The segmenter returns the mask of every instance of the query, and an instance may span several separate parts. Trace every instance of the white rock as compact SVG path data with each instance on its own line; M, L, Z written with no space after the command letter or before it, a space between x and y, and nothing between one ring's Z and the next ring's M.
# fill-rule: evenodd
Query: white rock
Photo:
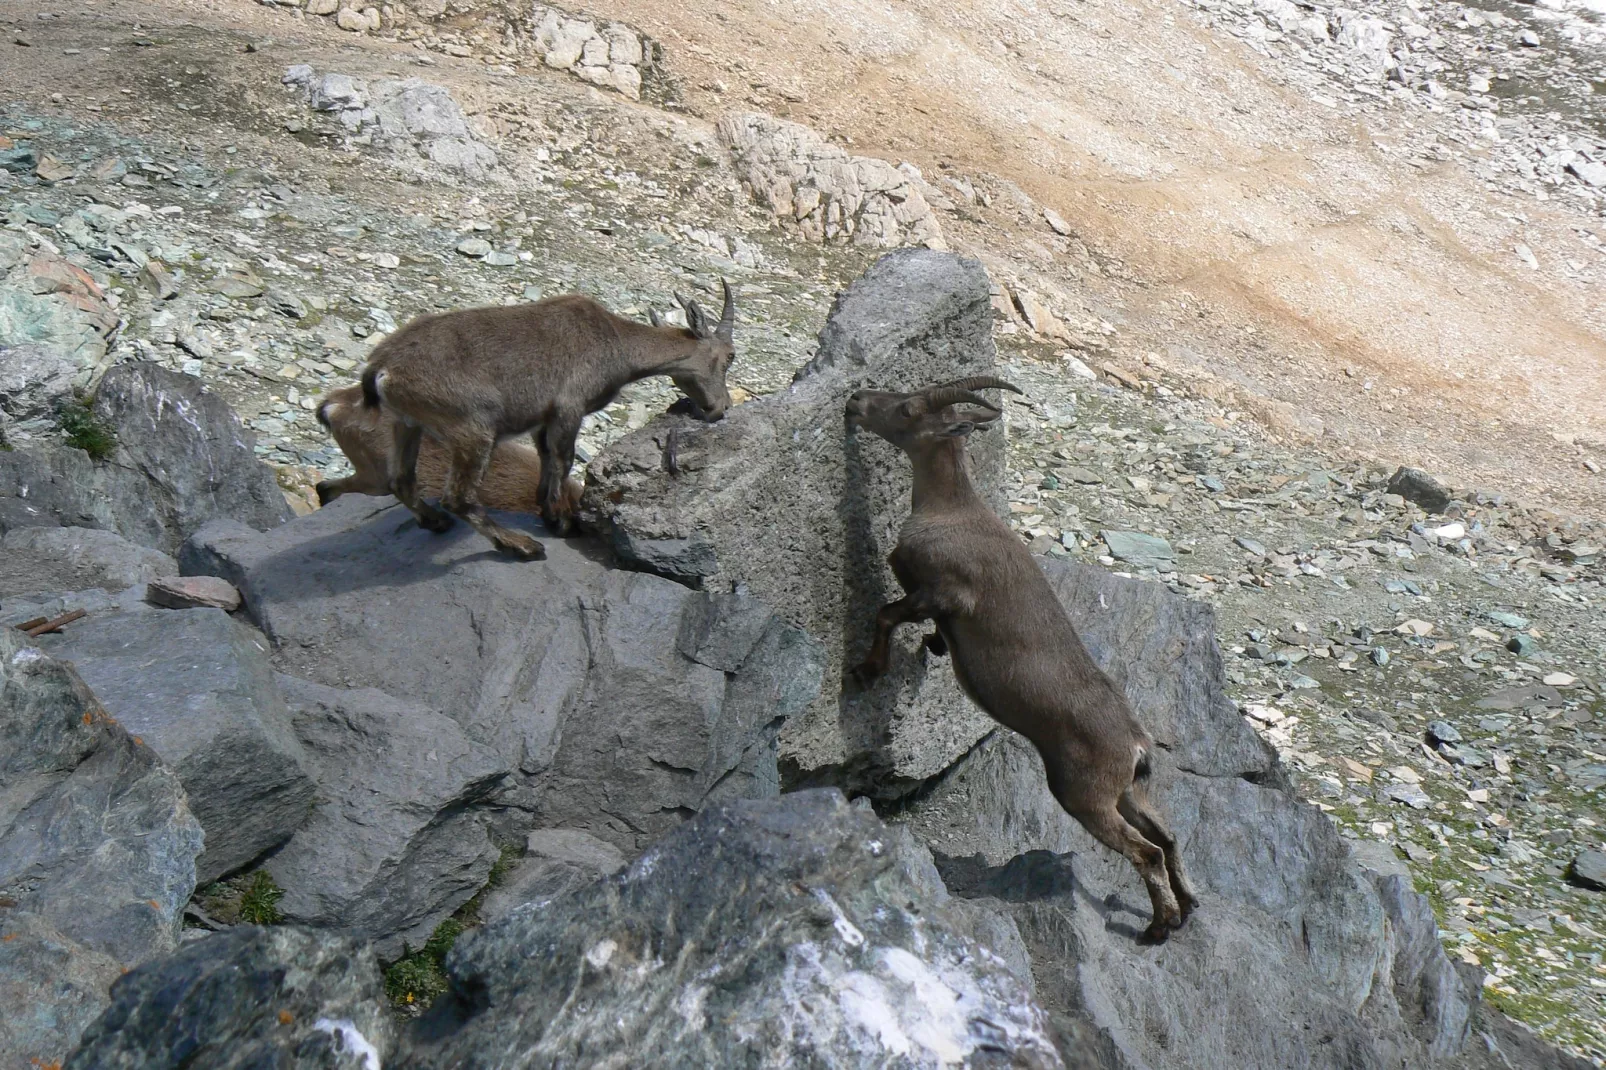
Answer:
M642 79L639 69L635 66L624 63L614 63L609 68L614 88L630 99L639 101L641 93Z
M304 9L308 14L324 16L335 13L339 5L339 0L307 0Z
M644 61L644 51L642 45L636 34L622 24L613 23L601 30L601 37L607 41L609 49L609 59L611 63L638 66Z
M1432 534L1442 540L1454 541L1466 536L1466 527L1458 521L1432 529Z

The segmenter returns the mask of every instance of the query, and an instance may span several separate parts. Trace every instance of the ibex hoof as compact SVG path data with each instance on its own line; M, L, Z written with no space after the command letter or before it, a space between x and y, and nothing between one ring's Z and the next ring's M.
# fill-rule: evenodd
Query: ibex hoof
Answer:
M850 677L860 690L867 690L885 671L885 667L871 661L865 661L850 671Z
M1152 945L1157 945L1165 943L1171 933L1171 926L1164 921L1156 920L1147 927L1140 938L1141 943Z
M940 632L934 632L925 636L923 642L925 649L935 656L946 656L948 652L947 644Z
M511 536L498 541L498 547L504 551L523 560L544 560L547 555L544 545L540 542L527 536Z
M325 506L335 497L330 493L330 484L326 481L321 481L315 485L315 491L320 507Z
M428 531L439 534L450 530L454 522L453 517L445 513L437 513L419 518L419 523L422 528Z

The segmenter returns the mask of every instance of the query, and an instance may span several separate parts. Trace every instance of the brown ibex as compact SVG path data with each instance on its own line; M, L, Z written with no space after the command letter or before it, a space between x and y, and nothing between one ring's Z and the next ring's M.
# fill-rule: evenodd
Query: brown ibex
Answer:
M394 435L393 416L382 408L372 409L362 405L361 387L355 384L335 389L325 396L315 413L319 422L328 429L353 467L353 474L340 479L321 481L315 488L320 505L326 505L342 494L390 495L393 481L388 465ZM538 515L540 510L539 488L542 465L538 451L528 442L511 439L497 443L479 490L479 500L489 509ZM416 469L419 492L424 495L439 495L445 488L450 458L440 445L426 435L420 445ZM564 483L564 495L571 508L578 504L583 487L571 477Z
M541 542L492 522L477 495L497 441L532 432L541 458L540 512L548 528L560 536L568 532L574 511L561 490L573 464L576 440L583 417L608 405L624 385L654 375L668 375L689 398L693 414L710 422L720 419L730 404L725 375L733 358L734 299L728 284L722 283L725 307L717 324L693 301L677 297L685 311L688 328L646 325L615 315L584 295L565 295L526 305L469 309L418 318L385 339L375 349L361 378L365 406L386 408L396 419L391 458L392 491L430 531L446 531L455 513L501 548L530 560L546 556ZM420 496L415 467L425 432L444 447L451 461L439 509Z
M924 643L935 655L950 654L959 685L988 715L1032 741L1044 761L1049 789L1065 810L1097 839L1134 863L1150 894L1153 912L1144 937L1158 943L1186 919L1198 902L1186 880L1176 841L1148 798L1153 741L1134 716L1124 695L1091 659L1048 581L1021 540L982 499L969 477L966 436L998 419L1003 411L974 391L993 388L1021 391L1001 379L979 375L905 394L860 389L847 403L847 418L905 451L913 465L912 509L889 561L906 596L880 609L872 649L854 674L862 686L887 671L891 633L900 624L933 619L937 630Z

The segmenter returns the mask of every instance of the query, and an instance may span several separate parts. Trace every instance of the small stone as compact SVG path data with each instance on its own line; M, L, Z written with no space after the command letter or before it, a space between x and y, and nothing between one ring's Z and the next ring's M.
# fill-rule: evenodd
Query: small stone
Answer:
M1383 667L1388 665L1391 659L1391 655L1387 649L1380 646L1376 646L1371 649L1369 656L1373 663L1379 667Z
M1309 676L1296 673L1289 678L1288 685L1291 689L1302 690L1319 689L1321 685L1319 681Z
M1524 30L1519 36L1519 43L1525 47L1539 47L1542 41L1534 30Z
M1072 467L1064 470L1068 478L1077 484L1086 485L1097 485L1103 482L1102 476L1083 467Z
M1452 494L1447 486L1429 474L1419 469L1401 466L1390 478L1387 485L1388 492L1397 495L1420 506L1429 513L1440 513L1447 507L1452 499Z
M1545 675L1541 681L1546 685L1556 687L1572 687L1576 682L1576 676L1563 672L1556 672Z
M1075 355L1069 352L1061 354L1061 359L1066 365L1068 371L1075 377L1087 380L1095 380L1097 376L1093 369Z
M1250 553L1263 558L1268 556L1268 551L1266 547L1256 540L1248 537L1235 537L1234 542L1241 548Z
M515 254L503 251L492 251L483 257L483 262L488 265L498 267L505 267L512 266L519 261Z
M220 578L207 576L160 578L147 583L145 599L151 604L171 609L216 608L231 612L239 608L242 597L235 586Z
M400 258L394 254L386 252L382 252L375 255L372 262L378 267L386 269L395 269L400 267Z
M161 261L151 259L140 269L139 280L159 301L167 301L177 296L179 292L177 280Z
M534 302L542 300L544 295L541 287L534 284L528 284L523 287L522 294L523 298L527 301Z
M1058 213L1051 209L1044 209L1044 219L1054 232L1062 236L1073 236L1074 232L1068 223Z
M1519 633L1514 635L1506 642L1506 649L1522 657L1530 656L1538 650L1538 642L1528 635Z
M1505 627L1517 630L1526 630L1530 625L1530 621L1518 615L1501 611L1492 611L1485 614L1490 620Z
M1449 723L1442 720L1434 720L1427 725L1427 737L1430 743L1453 743L1460 742L1463 738L1459 730Z
M1431 533L1440 540L1453 541L1463 538L1466 534L1466 529L1463 524L1456 522L1431 529Z
M1396 783L1388 786L1385 790L1386 797L1392 800L1419 810L1428 809L1431 805L1431 799L1420 786L1410 783Z
M493 253L493 248L490 242L482 238L468 238L456 245L456 251L465 256L476 258L483 258Z
M1606 891L1606 852L1595 850L1583 851L1575 857L1569 869L1569 875L1574 882L1584 887L1597 891Z

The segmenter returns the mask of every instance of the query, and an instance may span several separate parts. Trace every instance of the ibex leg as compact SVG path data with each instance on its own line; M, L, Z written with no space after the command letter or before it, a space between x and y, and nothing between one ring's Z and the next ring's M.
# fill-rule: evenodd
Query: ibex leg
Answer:
M396 419L393 423L393 439L388 469L392 474L391 492L414 513L423 528L439 533L448 530L453 522L451 516L428 504L418 492L416 467L423 432L420 427Z
M877 627L871 649L866 659L851 672L862 687L885 673L889 659L891 635L896 627L905 623L930 619L933 613L926 600L916 595L911 595L883 606L877 614Z
M574 463L577 437L581 421L560 413L545 425L536 437L538 449L541 454L542 470L539 492L543 520L549 530L560 537L569 534L573 521L572 507L564 491L564 484Z
M464 430L455 437L450 454L451 461L442 502L444 508L461 517L500 549L526 560L545 559L545 547L532 537L509 529L493 521L478 498L478 488L489 466L495 444L495 435L489 432L475 432Z

